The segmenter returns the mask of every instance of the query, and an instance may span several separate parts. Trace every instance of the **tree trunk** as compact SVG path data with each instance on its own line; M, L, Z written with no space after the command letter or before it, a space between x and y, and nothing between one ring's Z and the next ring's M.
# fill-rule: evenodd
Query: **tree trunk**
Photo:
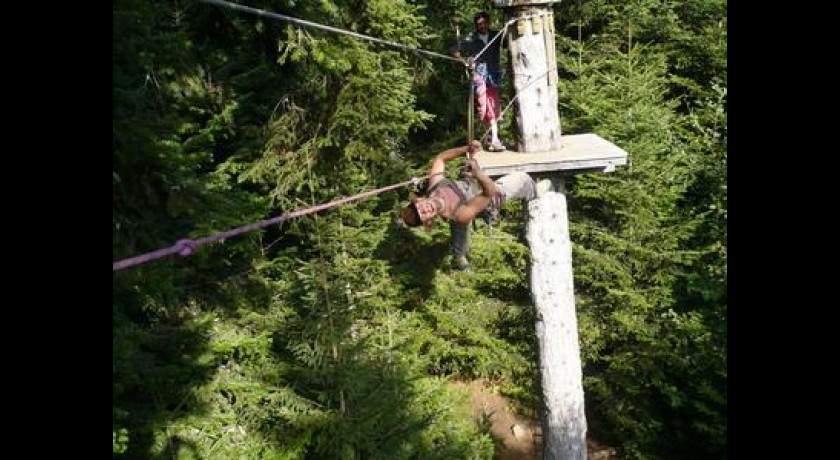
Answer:
M587 460L586 425L578 331L574 300L572 254L565 195L552 191L528 203L529 218L527 235L531 256L531 294L537 313L536 332L539 346L542 394L544 404L543 425L544 459L557 460Z
M517 150L520 152L559 151L561 131L558 112L557 71L554 41L553 13L550 5L541 5L513 8L510 18L521 18L510 27L508 44L513 77L514 99L518 139Z

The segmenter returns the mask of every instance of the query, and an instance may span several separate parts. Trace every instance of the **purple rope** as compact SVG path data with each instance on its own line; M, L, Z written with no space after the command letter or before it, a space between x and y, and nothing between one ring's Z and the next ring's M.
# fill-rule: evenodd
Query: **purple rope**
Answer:
M404 182L376 189L307 208L283 214L279 216L243 226L224 232L214 234L196 239L180 239L172 246L136 256L120 260L113 263L113 271L119 270L141 264L177 253L181 256L188 256L194 253L198 246L219 240L228 238L259 229L294 218L314 213L340 205L398 188L414 184L429 177L429 175L418 178L416 177Z

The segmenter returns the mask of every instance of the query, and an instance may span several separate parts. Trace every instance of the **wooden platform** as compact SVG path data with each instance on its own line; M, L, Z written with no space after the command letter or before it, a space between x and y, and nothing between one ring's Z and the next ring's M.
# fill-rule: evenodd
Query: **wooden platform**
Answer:
M569 174L589 172L612 172L616 166L627 164L627 152L595 134L577 134L575 135L562 135L561 140L561 146L559 150L542 152L524 153L509 150L501 152L490 152L484 151L477 153L475 157L482 169L490 176L501 176L515 171L534 172L551 172L555 171Z

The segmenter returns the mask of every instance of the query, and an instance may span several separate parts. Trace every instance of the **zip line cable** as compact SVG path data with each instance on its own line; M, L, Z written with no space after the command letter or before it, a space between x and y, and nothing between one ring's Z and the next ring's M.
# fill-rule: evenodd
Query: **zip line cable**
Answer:
M463 60L467 77L470 82L470 91L468 108L468 143L472 140L473 130L473 121L472 112L474 110L474 85L472 81L472 77L475 67L475 62L500 36L503 41L509 27L518 21L539 17L547 16L547 13L537 13L520 17L516 17L506 21L500 29L476 55ZM504 110L498 115L497 120L501 118L513 102L519 97L518 93L508 104ZM484 139L492 128L488 128L479 139ZM549 69L537 78L537 80L544 77L553 69ZM525 89L534 83L536 80L527 84L527 85L521 89Z
M474 69L474 61L479 57L498 39L506 34L508 27L518 21L546 15L546 13L538 13L510 19L501 28L491 40L472 58L473 64L467 60L410 46L395 42L385 40L346 30L320 24L292 17L222 0L199 0L202 2L275 19L287 21L300 26L313 28L346 35L418 53L462 63L467 67L467 73L470 78L470 90L468 114L468 142L472 141L473 127L473 120L472 113L474 102L474 92L472 87L471 74ZM510 107L510 102L500 116ZM482 137L487 135L489 129ZM517 98L514 97L511 103Z
M415 177L408 181L361 193L350 197L339 199L319 205L280 215L276 217L242 226L229 231L214 234L196 239L185 238L177 241L174 245L154 251L113 262L113 271L117 271L171 255L189 256L201 245L228 238L259 229L294 218L310 214L387 191L417 183L429 177L428 175L420 178ZM205 3L216 5L265 17L287 21L300 26L313 28L346 35L401 49L458 62L463 60L454 57L438 53L345 30L258 9L221 0L199 0Z
M272 218L256 222L230 230L195 239L186 238L178 240L174 245L154 251L113 262L113 271L117 271L175 254L182 256L190 256L198 246L233 237L292 219L317 212L408 185L414 185L431 176L427 175L422 177L415 177L409 180L318 205L283 214ZM302 26L343 34L410 51L464 63L470 71L474 69L474 60L478 57L517 20L527 18L532 16L509 20L493 39L472 59L466 60L357 33L258 9L221 0L199 0L205 3L212 4L271 18L283 20ZM470 106L468 120L468 142L472 141L473 127L472 106L474 102L474 92L470 81L471 88L469 100ZM525 88L547 75L548 71L528 84ZM515 96L501 113L504 114L516 98Z
M473 119L475 94L475 85L470 77L470 91L469 95L467 113L468 111L468 121L467 125L468 127L467 142L468 146L473 139L473 133L474 123ZM473 63L471 62L469 66L470 70L470 74L473 70Z
M233 237L248 232L259 229L294 218L310 214L398 188L410 185L414 185L430 176L426 175L421 177L415 177L407 181L387 186L329 202L280 215L275 217L246 225L224 232L217 233L197 239L191 239L187 238L178 240L174 245L147 253L113 262L113 272L174 254L182 256L190 256L198 246L220 240Z
M521 20L531 19L531 18L547 16L550 15L547 13L538 13L534 14L531 14L520 17L515 17L505 22L504 24L496 34L472 59L477 60L491 45L491 44L501 36L503 41L508 28L513 24Z
M554 67L547 70L523 86L517 93L508 103L498 116L497 120L501 120L501 119L518 97L528 88L543 78L545 78L550 72L558 70ZM492 128L487 128L479 139L483 139L487 136L491 129Z
M199 0L205 3L211 4L275 19L286 21L303 27L307 27L347 35L381 44L431 56L459 62L460 60L452 56L434 52L415 47L354 32L287 16L221 0Z
M504 34L509 26L515 21L511 20L506 23L496 35L474 56L463 59L459 58L465 66L465 72L470 85L470 89L467 107L467 145L473 140L474 128L474 119L473 114L475 110L475 85L473 80L473 76L475 72L475 62L498 38ZM474 153L470 152L467 158L473 158ZM479 139L483 139L489 131L489 130ZM458 34L459 40L459 50L460 48L460 34Z
M482 48L472 59L477 60L492 44L495 41L505 32L509 26L519 19L512 19L507 21L492 39L488 41L484 48Z

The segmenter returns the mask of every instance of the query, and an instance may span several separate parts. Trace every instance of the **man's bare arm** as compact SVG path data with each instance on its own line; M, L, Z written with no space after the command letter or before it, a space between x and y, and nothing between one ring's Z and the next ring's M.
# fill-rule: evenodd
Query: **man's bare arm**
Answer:
M468 174L475 178L479 183L482 189L482 193L474 197L465 204L459 208L454 218L458 223L469 223L475 216L486 208L494 196L498 193L498 189L495 183L482 171L478 167L476 160L469 160L468 165L469 170Z
M480 141L474 140L469 145L452 148L439 153L433 160L430 171L430 175L432 176L429 181L429 186L433 185L442 179L443 172L445 171L445 164L462 155L470 151L479 151L481 147Z

